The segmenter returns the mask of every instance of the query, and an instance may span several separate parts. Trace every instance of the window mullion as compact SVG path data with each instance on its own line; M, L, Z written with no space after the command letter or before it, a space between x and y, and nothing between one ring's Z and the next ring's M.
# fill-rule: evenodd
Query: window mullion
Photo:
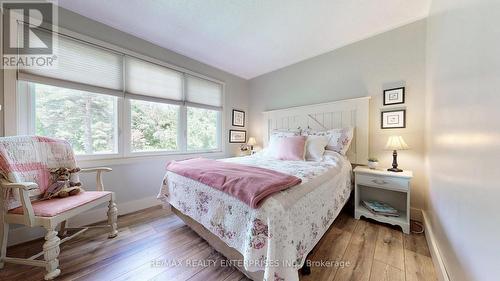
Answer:
M180 151L183 152L187 151L187 110L186 106L187 88L187 82L186 75L184 72L182 76L183 81L182 86L182 97L183 103L180 107L179 134L178 139L179 141Z
M181 105L179 108L180 111L179 116L179 125L178 134L179 149L182 153L183 152L187 151L187 109L185 105Z
M123 118L125 126L124 135L123 137L125 141L124 143L126 147L124 152L126 156L129 156L132 152L133 151L132 146L132 117L131 119L132 105L131 100L125 97L123 102L125 106L124 114Z
M217 148L218 150L222 150L222 133L221 135L222 129L222 111L221 111L217 113L217 119L216 130L217 136L216 140L217 144Z
M16 103L18 104L17 113L16 111L17 116L16 135L19 134L23 135L32 134L36 134L35 123L35 118L34 97L33 89L28 83L22 82L18 82L17 89L19 93L16 97Z
M118 128L119 136L118 153L123 157L128 156L131 150L131 145L130 134L131 130L130 113L130 105L125 94L126 92L126 76L125 55L122 55L121 65L122 75L122 97L118 101L119 105L118 109Z
M35 109L36 111L36 99L34 89L31 85L25 85L26 88L27 86L28 96L28 107L29 125L28 132L31 134L36 135L36 114Z

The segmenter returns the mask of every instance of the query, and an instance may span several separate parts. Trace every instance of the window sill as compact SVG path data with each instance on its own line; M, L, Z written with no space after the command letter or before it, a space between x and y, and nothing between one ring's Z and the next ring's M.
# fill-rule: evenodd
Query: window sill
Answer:
M201 157L212 158L222 158L226 156L223 151L212 151L210 152L187 152L167 153L161 154L157 153L153 154L136 154L138 155L131 154L127 156L122 157L115 155L109 155L109 157L102 156L98 158L87 158L79 159L78 156L76 160L79 167L84 168L99 166L120 165L138 163L151 160L166 161L175 160L179 160L187 158L191 158L195 156Z

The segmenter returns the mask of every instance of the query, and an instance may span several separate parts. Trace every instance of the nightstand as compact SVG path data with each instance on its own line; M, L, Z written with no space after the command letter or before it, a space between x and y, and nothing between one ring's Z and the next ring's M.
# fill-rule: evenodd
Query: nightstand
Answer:
M370 218L381 222L400 226L405 234L409 234L410 230L410 182L413 176L412 171L392 172L384 170L373 170L363 166L359 166L354 169L355 177L355 218L358 219L362 216L366 218ZM384 202L390 205L399 211L399 217L392 217L374 214L360 203L364 200L374 200Z

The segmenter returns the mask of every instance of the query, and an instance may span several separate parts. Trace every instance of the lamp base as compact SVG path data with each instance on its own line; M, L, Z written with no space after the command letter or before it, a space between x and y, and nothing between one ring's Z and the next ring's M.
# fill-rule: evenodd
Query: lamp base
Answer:
M387 169L388 171L395 172L402 172L403 170L396 168L398 167L397 158L397 152L395 149L393 152L393 159L392 168Z
M387 171L396 172L403 172L403 170L402 169L394 168L391 168L387 169Z

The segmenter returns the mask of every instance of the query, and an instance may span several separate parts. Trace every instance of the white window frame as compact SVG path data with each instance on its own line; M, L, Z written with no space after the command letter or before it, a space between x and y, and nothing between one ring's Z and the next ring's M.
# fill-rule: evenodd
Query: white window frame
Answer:
M191 154L195 153L214 152L219 152L221 151L222 139L222 134L218 134L216 139L218 147L216 149L208 150L188 150L187 145L187 125L188 127L187 118L187 107L206 109L208 108L197 107L189 105L185 105L184 108L184 117L186 126L185 127L185 131L183 135L184 137L184 143L186 147L184 148L187 153L191 153ZM216 125L217 131L221 132L222 131L221 127L222 125L223 111L219 111L219 113L217 117L217 123Z
M179 151L152 151L132 152L131 149L130 103L128 98L124 97L118 97L117 114L117 131L117 153L105 154L79 155L76 157L78 162L85 161L123 159L128 159L140 157L156 157L175 156L190 155L194 154L202 156L221 156L225 155L225 144L223 140L226 115L225 82L206 76L184 68L153 58L132 51L100 40L59 27L56 28L57 32L63 35L72 37L79 40L105 48L152 63L184 73L184 86L186 82L185 75L190 75L220 84L222 92L222 110L219 111L218 123L217 148L212 150L191 151L187 150L187 106L196 107L196 106L184 104L180 105L179 124ZM34 122L34 108L32 108L33 102L26 102L18 92L24 90L19 86L16 70L8 69L4 69L4 130L6 136L11 136L29 133L35 133ZM185 85L183 88L183 95L185 96ZM92 91L98 95L100 91ZM63 84L61 87L65 88Z
M223 152L222 136L223 132L222 127L222 119L223 111L219 111L217 122L217 126L219 134L217 136L217 148L205 150L187 150L187 105L179 105L178 136L177 134L178 150L174 151L157 150L153 151L132 151L131 138L131 112L130 99L126 98L125 101L125 113L124 111L126 125L124 127L124 133L126 142L125 149L125 157L147 156L156 155L172 155L193 154L212 153Z
M18 80L17 94L16 98L18 111L17 122L17 134L26 135L31 135L36 133L35 108L34 109L35 101L35 95L33 87L27 82L23 81L19 83ZM115 145L116 153L101 153L77 155L77 160L108 159L120 158L122 156L120 152L123 148L123 143L121 140L121 128L123 120L123 98L114 96L117 100L116 115L116 123L115 132L116 136ZM100 95L104 95L99 93L94 93Z
M124 126L124 138L125 136L124 142L126 143L124 151L124 157L150 156L159 155L173 155L182 153L182 144L181 140L182 138L178 135L181 135L182 128L181 117L182 108L183 107L179 106L178 126L177 130L178 132L177 139L178 145L178 149L173 151L169 150L163 150L141 151L132 151L131 134L131 128L132 130L131 121L131 106L129 98L125 98ZM154 102L153 100L148 102ZM155 103L161 103L160 101Z

